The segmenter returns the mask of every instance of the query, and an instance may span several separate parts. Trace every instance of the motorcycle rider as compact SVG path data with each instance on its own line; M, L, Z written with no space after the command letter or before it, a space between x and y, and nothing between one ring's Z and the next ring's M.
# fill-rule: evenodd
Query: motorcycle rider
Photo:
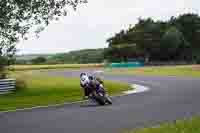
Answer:
M80 76L80 85L84 90L84 98L82 99L87 99L89 95L89 87L90 81L88 75L85 73L81 73Z
M80 76L80 85L84 90L84 99L88 99L88 98L92 91L97 91L93 89L98 89L102 86L100 85L103 85L103 82L100 78L96 78L90 75L88 75L85 73L81 73Z

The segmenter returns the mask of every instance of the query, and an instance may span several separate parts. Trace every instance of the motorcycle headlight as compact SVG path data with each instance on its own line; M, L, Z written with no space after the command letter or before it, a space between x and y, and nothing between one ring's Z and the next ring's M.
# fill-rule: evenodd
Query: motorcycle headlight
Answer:
M103 88L103 86L104 85L100 84L100 87Z

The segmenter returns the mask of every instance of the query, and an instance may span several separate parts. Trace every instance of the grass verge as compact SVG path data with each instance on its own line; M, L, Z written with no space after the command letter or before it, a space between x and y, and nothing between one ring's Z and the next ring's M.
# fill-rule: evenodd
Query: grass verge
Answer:
M18 85L19 85L16 92L9 94L4 95L0 95L0 111L14 110L16 109L27 108L37 106L47 105L54 104L61 104L66 102L70 102L74 101L81 100L83 95L79 84L79 79L72 78L58 77L53 77L45 76L40 73L36 73L32 71L28 71L30 72L14 72L16 73L11 75L14 77L18 79ZM109 94L118 94L121 92L129 89L129 85L127 84L113 82L109 81L105 81L105 85L108 89Z
M195 117L189 120L176 121L175 123L159 125L161 126L154 128L146 128L133 131L129 132L130 133L200 133L200 117Z
M49 69L59 69L70 68L74 68L72 69L77 68L81 68L96 67L102 67L105 65L101 64L59 64L55 65L13 65L7 68L12 71L19 71L30 70L34 70Z
M196 65L192 65L194 66L172 66L156 67L151 67L135 68L129 68L109 69L105 70L107 71L107 73L117 74L140 75L146 75L165 76L177 76L194 77L200 77L200 66Z

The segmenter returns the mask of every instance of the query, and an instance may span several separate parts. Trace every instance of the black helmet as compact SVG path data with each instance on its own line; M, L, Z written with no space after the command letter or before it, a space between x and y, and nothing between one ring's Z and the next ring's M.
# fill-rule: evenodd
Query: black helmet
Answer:
M81 73L80 76L81 77L87 74L85 73Z
M88 78L90 79L88 80L94 80L94 77L90 75Z

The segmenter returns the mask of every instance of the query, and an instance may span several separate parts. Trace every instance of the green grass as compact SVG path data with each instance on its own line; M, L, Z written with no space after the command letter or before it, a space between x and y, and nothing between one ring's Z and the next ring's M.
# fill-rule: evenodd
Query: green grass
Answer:
M175 123L173 123L163 124L155 128L147 128L136 130L129 132L130 133L200 133L200 117L195 117L193 118L189 120L176 121Z
M4 95L0 95L0 111L3 111L19 109L24 108L37 106L54 104L58 104L80 100L81 100L83 95L79 84L79 79L72 78L58 77L54 77L46 76L38 72L39 73L37 73L33 71L28 71L30 72L16 72L11 76L18 79L18 83L20 86L18 87L16 92L9 94ZM129 85L127 84L118 83L109 81L105 81L105 85L108 89L108 92L113 95L118 94L121 92L129 89Z
M200 66L196 65L192 65L194 66L173 66L157 67L151 67L135 68L127 68L111 69L107 69L108 74L109 73L116 74L120 74L137 75L150 75L167 76L177 76L194 77L200 77Z
M70 68L74 68L72 69L77 68L81 68L96 67L103 67L103 64L59 64L55 65L13 65L8 67L9 70L13 71L17 71L30 70L34 70L49 69L57 69Z

